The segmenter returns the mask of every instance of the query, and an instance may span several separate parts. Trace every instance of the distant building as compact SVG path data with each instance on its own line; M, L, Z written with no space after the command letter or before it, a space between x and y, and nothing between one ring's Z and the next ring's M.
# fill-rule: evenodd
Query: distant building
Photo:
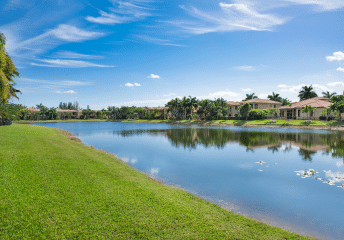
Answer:
M239 102L227 101L227 104L231 106L231 116L233 117L238 115L238 108L245 103L249 103L250 104L252 109L256 109L260 110L262 109L279 108L283 105L282 104L281 102L274 101L267 99L262 99L256 98L251 100L243 101Z
M82 114L82 110L74 110L64 109L56 108L56 112L58 113L60 119L64 119L66 118L70 119L71 118L75 119L79 119Z
M328 98L320 97L315 97L313 98L308 99L298 102L294 103L290 106L286 105L279 108L280 112L280 115L281 119L290 119L305 120L314 119L319 120L319 118L324 110L324 108L328 108L332 104ZM312 115L308 113L304 113L302 112L302 108L307 106L315 107L317 108ZM332 117L335 114L331 114Z

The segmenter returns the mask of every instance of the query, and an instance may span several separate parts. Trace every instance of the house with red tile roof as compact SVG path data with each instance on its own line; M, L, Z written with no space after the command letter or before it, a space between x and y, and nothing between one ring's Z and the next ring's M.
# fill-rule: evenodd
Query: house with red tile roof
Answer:
M273 101L268 99L264 99L257 98L249 100L240 102L227 101L227 103L230 107L231 105L231 116L233 117L238 115L238 108L245 103L249 103L250 104L252 109L256 109L260 110L262 109L279 108L283 105L282 104L281 102Z
M319 117L323 115L321 114L324 110L324 108L328 108L332 104L328 98L320 97L316 97L308 99L298 102L294 103L290 106L286 105L279 108L280 112L280 115L281 119L288 119L307 120L311 119L318 120L319 120ZM304 113L302 112L302 108L307 106L315 107L317 108L312 115L308 113ZM333 112L330 116L334 116Z

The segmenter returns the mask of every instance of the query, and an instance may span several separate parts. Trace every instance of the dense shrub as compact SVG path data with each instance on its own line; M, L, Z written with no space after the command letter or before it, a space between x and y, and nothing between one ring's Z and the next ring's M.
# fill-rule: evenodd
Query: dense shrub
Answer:
M320 115L319 120L326 120L328 118L325 116L321 116Z
M169 120L175 121L177 118L173 116L171 116L170 118L169 116Z
M249 112L248 117L249 120L257 120L266 119L266 111L262 110L255 109L251 109Z

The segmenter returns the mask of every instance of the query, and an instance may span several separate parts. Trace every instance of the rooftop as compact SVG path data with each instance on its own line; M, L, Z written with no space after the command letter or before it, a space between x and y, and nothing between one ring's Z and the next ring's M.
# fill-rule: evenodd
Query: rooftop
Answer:
M298 102L295 103L290 106L286 105L287 106L283 106L279 109L289 109L300 108L308 106L320 108L323 107L328 107L332 104L328 98L320 97L316 97L308 99Z
M238 102L231 101L227 101L226 103L231 106L240 106L240 103Z
M242 103L260 103L275 104L283 104L280 102L274 101L267 99L262 99L257 98L249 100L245 101L242 101Z

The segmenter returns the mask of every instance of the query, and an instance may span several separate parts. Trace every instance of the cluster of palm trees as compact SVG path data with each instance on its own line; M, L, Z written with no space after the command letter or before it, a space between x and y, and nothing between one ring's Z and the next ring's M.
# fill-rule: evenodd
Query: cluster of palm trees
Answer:
M222 119L230 114L230 107L223 98L218 98L214 100L204 99L206 100L199 100L195 97L188 96L190 97L183 97L182 99L176 98L168 102L165 106L169 108L169 112L171 112L172 117L178 119L198 119L211 120Z

